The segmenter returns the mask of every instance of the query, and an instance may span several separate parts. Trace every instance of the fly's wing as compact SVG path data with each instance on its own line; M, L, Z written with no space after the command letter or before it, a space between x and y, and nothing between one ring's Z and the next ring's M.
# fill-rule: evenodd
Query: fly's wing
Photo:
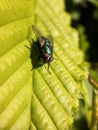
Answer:
M54 41L52 36L50 35L48 35L47 39L49 40L51 49L53 50L54 47L53 44Z
M41 32L33 25L32 27L34 34L35 32L36 38L39 38L41 36Z
M43 38L44 40L43 36L42 36L40 31L33 25L32 28L36 36L37 40L37 42L40 48L42 48L44 44Z

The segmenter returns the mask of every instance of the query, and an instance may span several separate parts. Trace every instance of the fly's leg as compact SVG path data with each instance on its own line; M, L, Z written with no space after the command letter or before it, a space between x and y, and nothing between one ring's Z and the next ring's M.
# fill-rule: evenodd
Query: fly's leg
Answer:
M51 75L51 72L49 71L50 63L49 61L48 66L48 68L46 68L45 64L44 66L46 70L47 70L50 75Z

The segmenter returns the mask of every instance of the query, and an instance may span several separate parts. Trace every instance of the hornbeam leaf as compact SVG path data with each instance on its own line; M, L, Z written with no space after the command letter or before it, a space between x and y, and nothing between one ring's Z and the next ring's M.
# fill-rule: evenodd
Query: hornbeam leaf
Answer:
M79 39L77 30L71 27L71 18L69 14L64 11L64 0L59 1L55 0L51 2L48 0L31 0L2 0L0 3L0 130L65 130L69 130L73 124L75 117L78 112L79 108L79 100L86 97L86 89L84 95L84 90L82 84L87 77L88 70L86 66L83 66L85 63L83 59L83 52L79 48ZM54 58L50 65L50 70L51 74L48 73L47 68L47 64L43 65L42 59L38 60L38 54L40 53L37 47L35 35L32 29L32 25L36 26L42 34L43 36L47 37L51 34L54 40L53 56ZM34 64L36 60L38 63Z

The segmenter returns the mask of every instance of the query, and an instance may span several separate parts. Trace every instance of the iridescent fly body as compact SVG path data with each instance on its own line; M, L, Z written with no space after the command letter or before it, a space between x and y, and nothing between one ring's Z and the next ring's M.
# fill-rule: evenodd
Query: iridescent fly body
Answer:
M40 56L43 60L44 63L48 63L48 73L49 71L50 62L54 61L53 60L53 40L51 36L49 35L47 38L41 35L40 31L34 26L32 26L32 28L36 36L37 40L37 45L39 49L40 55Z

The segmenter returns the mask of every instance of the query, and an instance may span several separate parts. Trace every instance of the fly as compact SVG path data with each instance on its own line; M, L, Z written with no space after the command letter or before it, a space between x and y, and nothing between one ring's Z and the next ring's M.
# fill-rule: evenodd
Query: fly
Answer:
M43 60L43 63L48 63L48 71L50 74L49 70L50 64L53 60L53 39L50 35L47 37L43 37L45 36L41 35L40 31L34 26L32 26L33 32L35 33L37 40L37 45L39 49L40 54L40 58L44 59Z

